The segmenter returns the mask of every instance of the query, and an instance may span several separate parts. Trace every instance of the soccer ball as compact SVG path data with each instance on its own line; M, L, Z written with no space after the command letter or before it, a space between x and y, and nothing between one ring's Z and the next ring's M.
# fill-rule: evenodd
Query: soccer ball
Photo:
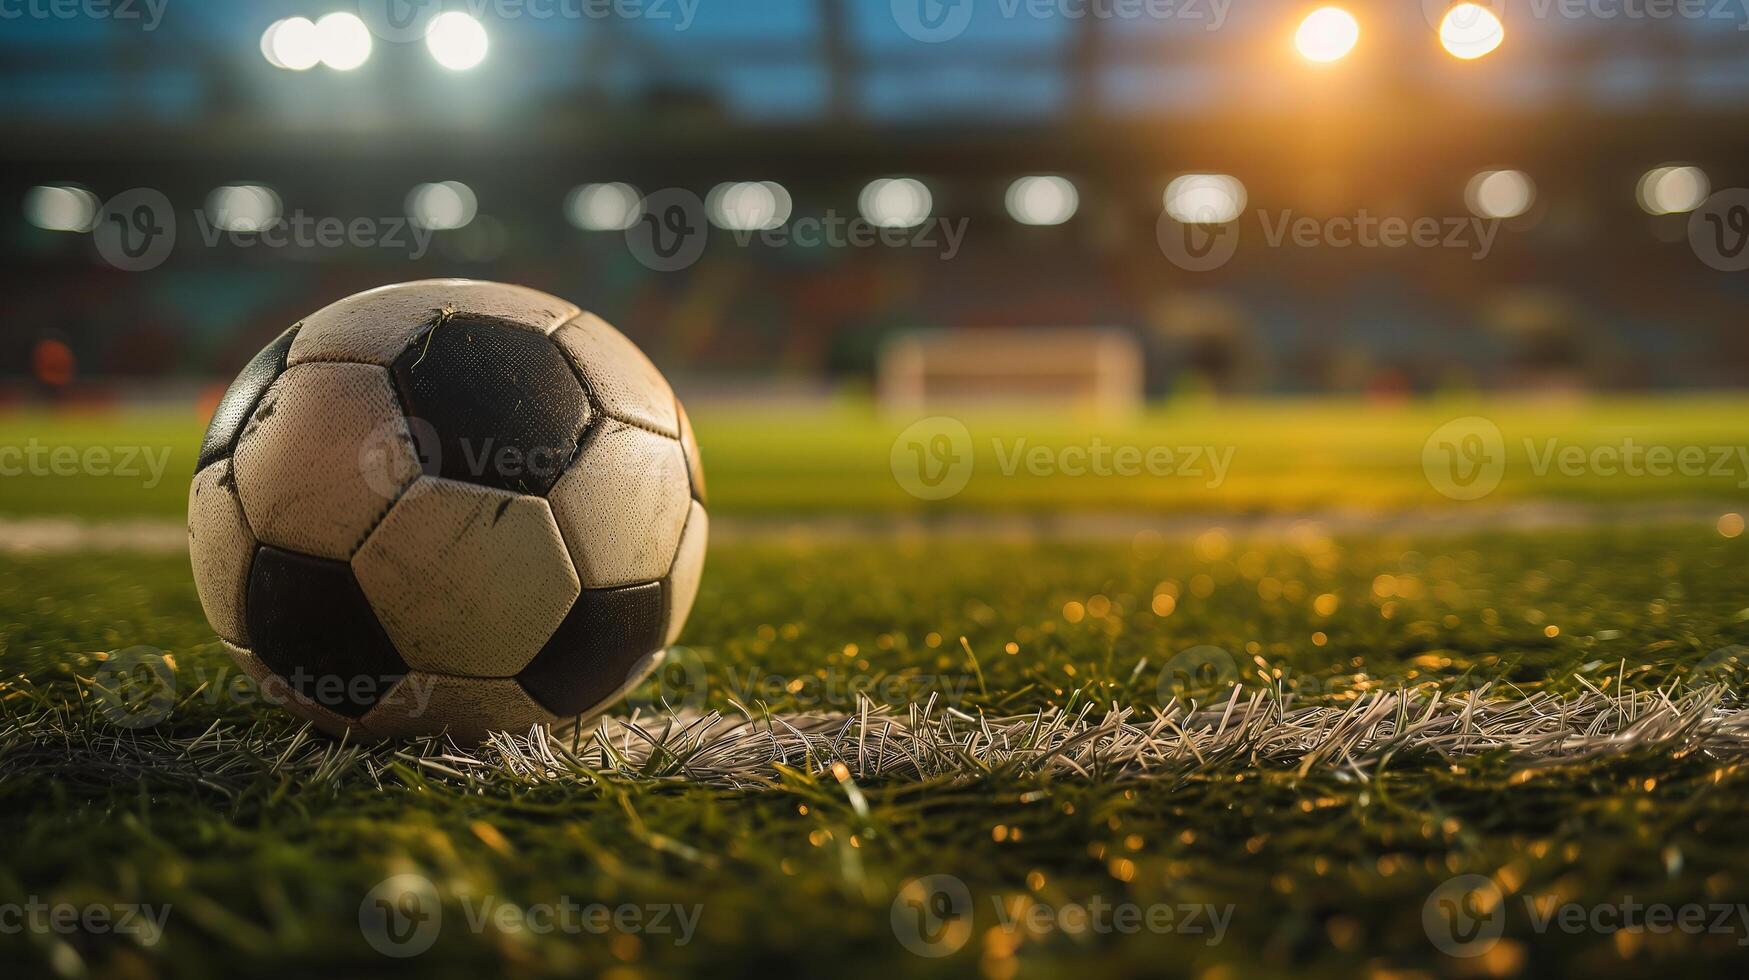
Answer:
M593 314L547 294L512 285L444 278L386 286L342 299L295 324L251 360L221 399L202 444L188 502L190 553L202 609L237 663L269 697L328 732L385 738L446 732L463 741L600 713L653 670L680 632L698 590L707 534L702 471L688 418L660 372L626 337Z

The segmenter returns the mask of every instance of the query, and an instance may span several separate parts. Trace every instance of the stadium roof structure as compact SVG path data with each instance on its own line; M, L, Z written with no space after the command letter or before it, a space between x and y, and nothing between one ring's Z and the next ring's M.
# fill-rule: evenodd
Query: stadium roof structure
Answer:
M1688 111L1749 105L1749 62L1740 56L1744 9L1710 5L1702 18L1573 15L1572 4L1531 5L1507 12L1508 44L1480 63L1446 57L1422 3L1350 3L1365 26L1352 77L1309 79L1286 43L1301 9L1289 4L1235 4L1225 0L781 0L729 4L689 0L502 0L474 5L491 37L491 54L474 70L453 73L433 64L417 38L375 39L367 62L351 71L282 72L263 59L259 38L275 17L365 8L326 0L261 6L191 0L136 18L13 18L0 38L0 81L9 95L0 114L12 121L88 123L143 117L164 125L265 117L283 125L305 119L326 128L377 127L387 120L439 128L459 120L526 120L531 109L590 119L605 110L693 107L744 123L911 125L945 121L1011 124L1126 116L1191 118L1313 105L1327 95L1372 98L1382 85L1443 103L1516 111L1587 105L1603 112ZM931 14L949 19L946 31L923 29ZM1363 91L1342 88L1361 76L1370 80Z

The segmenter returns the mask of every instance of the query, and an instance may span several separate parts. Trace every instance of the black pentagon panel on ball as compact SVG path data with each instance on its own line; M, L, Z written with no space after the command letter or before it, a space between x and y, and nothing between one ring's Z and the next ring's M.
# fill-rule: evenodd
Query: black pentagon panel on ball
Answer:
M234 449L238 434L269 386L285 370L288 353L298 329L295 324L268 344L249 361L223 395L213 415L203 439L197 459L196 473L216 461L228 457Z
M519 683L541 705L561 718L574 716L599 705L626 684L635 666L648 655L662 647L668 611L664 582L653 582L611 589L583 590L567 616L537 656L516 676Z
M489 317L459 313L441 317L395 360L393 371L421 459L433 462L438 476L521 493L544 495L572 459L589 416L589 405L581 385L559 348L541 333Z
M256 657L305 697L345 717L356 718L364 714L409 671L377 619L347 563L264 546L257 553L251 569L247 595L247 626Z

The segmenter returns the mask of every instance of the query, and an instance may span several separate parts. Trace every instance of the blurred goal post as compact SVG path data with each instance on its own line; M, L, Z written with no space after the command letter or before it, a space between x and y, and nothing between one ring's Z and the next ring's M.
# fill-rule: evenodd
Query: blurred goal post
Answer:
M1117 328L958 328L921 330L900 335L882 348L877 367L877 390L881 411L896 415L910 415L946 407L979 407L1076 409L1103 415L1121 415L1136 412L1143 400L1143 351L1134 336Z

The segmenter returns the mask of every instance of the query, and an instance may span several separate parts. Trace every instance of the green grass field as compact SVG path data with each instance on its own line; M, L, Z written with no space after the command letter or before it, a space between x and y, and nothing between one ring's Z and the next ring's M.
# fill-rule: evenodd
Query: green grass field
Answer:
M786 410L730 408L694 412L710 482L713 513L784 516L843 512L934 513L958 511L1174 511L1242 513L1255 511L1442 506L1453 502L1430 483L1424 465L1425 444L1447 421L1479 415L1499 427L1506 463L1499 487L1484 502L1547 498L1596 501L1741 500L1749 488L1749 398L1710 396L1573 400L1453 399L1380 406L1337 400L1177 402L1123 423L1059 415L968 415L963 419L972 438L973 470L964 490L947 500L925 502L906 493L891 473L894 442L912 419L882 419L868 404L852 401ZM28 471L6 476L0 514L150 515L180 519L204 419L192 409L138 414L0 415L0 445L113 449L104 471L121 469L120 447L141 447L131 474L89 478ZM1036 447L1091 449L1095 446L1202 451L1176 454L1170 471L1066 473L1054 456L1041 468L1026 461ZM1549 453L1615 454L1631 441L1633 446L1702 450L1698 465L1638 477L1564 466ZM148 461L165 460L155 481ZM1218 474L1210 454L1226 461Z
M729 533L714 543L679 667L634 694L638 704L663 696L754 719L859 711L858 693L986 718L1173 706L1187 731L1255 700L1283 711L1326 710L1328 720L1403 692L1457 706L1536 698L1549 723L1593 737L1586 752L1489 748L1489 721L1416 746L1288 759L1257 740L1137 771L1007 760L935 745L929 767L870 767L845 744L763 767L737 785L698 777L672 752L630 764L584 734L565 735L544 766L520 769L511 750L338 745L230 687L236 676L201 615L183 555L92 553L0 557L0 897L167 910L161 937L0 930L0 957L28 976L451 975L1067 976L1621 976L1723 969L1744 961L1749 921L1725 916L1716 930L1562 928L1559 911L1666 904L1739 914L1749 900L1749 862L1739 842L1749 783L1737 704L1749 635L1749 538L1710 518L1683 524L1501 531L1157 535L1091 540ZM1171 480L977 475L947 509L1238 512L1328 507L1464 506L1433 492L1420 463L1427 433L1457 414L1487 414L1514 440L1749 445L1742 401L1613 402L1584 408L1414 406L1374 417L1349 405L1174 407L1107 439L1238 447L1228 484L1212 491ZM847 406L801 420L727 415L699 422L715 512L757 516L923 510L887 469L894 426ZM179 517L197 424L184 419L9 418L1 444L173 445L169 484L144 492L120 479L8 478L0 513ZM1495 499L1695 502L1709 515L1744 509L1729 478L1542 477L1510 464ZM371 947L359 913L380 881L404 873L428 879L442 910L434 947L417 958L385 957ZM118 728L100 694L108 652L143 645L170 653L176 698L154 727ZM1502 936L1449 956L1422 913L1463 875L1483 875L1498 896ZM927 890L909 881L938 874L964 882L972 909L932 930ZM1086 439L1074 423L967 422L977 438ZM515 913L569 902L613 911L573 934Z

